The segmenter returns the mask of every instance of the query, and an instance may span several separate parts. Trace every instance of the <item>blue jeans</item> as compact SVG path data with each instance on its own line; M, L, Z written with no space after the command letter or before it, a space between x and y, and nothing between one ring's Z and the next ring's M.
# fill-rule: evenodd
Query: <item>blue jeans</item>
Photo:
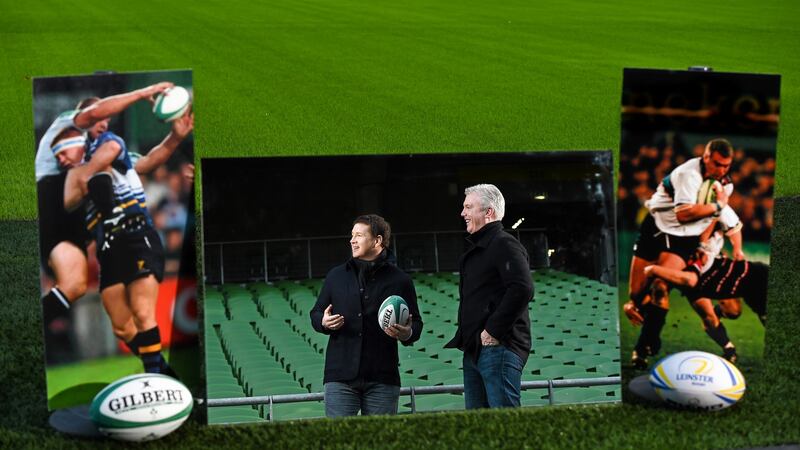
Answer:
M360 410L362 415L397 414L400 387L376 382L367 382L360 379L348 382L329 382L324 384L325 413L327 417L356 416Z
M464 354L463 365L465 408L469 409L494 407L520 407L520 391L522 370L524 365L522 359L516 354L502 345L482 347L477 364L473 360L472 355Z

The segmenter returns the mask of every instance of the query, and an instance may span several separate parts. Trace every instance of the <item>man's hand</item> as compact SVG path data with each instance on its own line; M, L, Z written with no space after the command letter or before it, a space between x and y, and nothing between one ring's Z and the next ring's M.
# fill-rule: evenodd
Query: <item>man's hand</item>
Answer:
M716 193L716 202L720 210L727 206L729 198L724 188L721 183L716 182L712 185Z
M413 315L409 314L407 325L395 324L389 327L384 328L384 332L389 336L395 339L402 341L406 341L411 337L412 333L411 320L412 316Z
M325 309L321 323L323 327L329 330L338 330L343 326L344 322L344 316L337 314L331 315L332 308L332 304Z
M193 112L189 111L181 117L177 119L172 122L172 133L178 138L182 141L193 129L194 123L194 119Z
M745 260L746 256L742 250L743 249L733 249L733 259L738 261Z
M185 180L189 182L193 182L195 174L195 168L194 164L188 163L181 166L181 173Z
M481 336L481 342L482 346L495 346L500 345L500 343L497 339L492 336L484 329L481 333L480 338Z
M644 319L632 300L625 303L622 309L633 326L639 326L643 325Z
M174 83L168 82L161 82L138 90L139 98L146 100L152 104L156 103L155 102L155 96L161 93L174 86Z

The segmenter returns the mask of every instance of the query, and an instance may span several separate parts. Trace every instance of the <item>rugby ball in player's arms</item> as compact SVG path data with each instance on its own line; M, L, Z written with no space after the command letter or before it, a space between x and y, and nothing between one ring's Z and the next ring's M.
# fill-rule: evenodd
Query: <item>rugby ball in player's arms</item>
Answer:
M157 96L153 108L154 115L160 120L164 122L171 122L183 116L189 107L191 100L189 92L184 88L180 86L173 86Z
M395 295L391 295L384 300L381 305L378 312L378 318L379 326L384 329L398 323L402 325L407 325L409 318L409 309L407 303L401 296Z
M122 378L110 384L96 395L90 407L90 416L100 432L114 439L129 441L146 441L161 438L178 428L188 417L192 409L193 401L191 393L186 386L177 380L165 375L145 373L133 375Z
M717 195L714 186L717 185L721 187L719 181L712 179L707 179L703 181L703 182L698 192L697 200L697 204L710 204L716 202Z
M659 396L670 405L695 409L717 410L729 407L739 401L744 394L746 388L744 378L739 370L732 364L726 360L716 355L699 351L686 351L667 356L661 360L652 368L649 379L651 385Z

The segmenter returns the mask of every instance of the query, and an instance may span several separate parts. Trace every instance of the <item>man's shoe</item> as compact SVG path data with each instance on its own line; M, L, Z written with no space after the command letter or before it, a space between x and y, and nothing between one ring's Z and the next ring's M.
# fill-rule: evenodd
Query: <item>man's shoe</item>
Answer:
M724 348L723 351L723 358L729 361L730 363L735 364L738 358L737 354L736 349L735 347L731 347L729 348Z
M649 364L647 358L644 356L640 356L635 349L632 353L631 363L634 367L634 369L639 370L646 370Z

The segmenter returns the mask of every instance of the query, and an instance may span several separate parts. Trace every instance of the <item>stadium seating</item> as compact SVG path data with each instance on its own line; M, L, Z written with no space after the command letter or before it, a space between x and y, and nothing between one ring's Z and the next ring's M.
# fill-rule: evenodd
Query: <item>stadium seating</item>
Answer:
M228 284L205 287L206 369L208 398L227 398L321 392L327 336L314 331L310 324L309 313L322 286L322 279L309 279L300 281L258 282L245 285ZM533 274L536 294L529 306L532 327L532 349L523 374L523 381L571 379L616 376L620 374L619 340L617 330L616 288L575 275L551 270L542 270ZM416 273L411 275L415 283L419 305L425 325L422 337L414 346L399 348L401 385L414 387L439 385L462 384L461 351L443 348L455 331L458 307L458 275L451 273ZM554 388L553 404L620 401L620 386ZM270 420L268 404L252 407L209 407L209 423L242 422ZM324 416L324 404L316 401L273 405L273 420L290 420ZM463 396L450 394L415 395L415 411L434 411L464 409ZM550 405L547 389L531 389L522 392L522 405L527 406ZM410 412L410 396L401 397L400 413Z

